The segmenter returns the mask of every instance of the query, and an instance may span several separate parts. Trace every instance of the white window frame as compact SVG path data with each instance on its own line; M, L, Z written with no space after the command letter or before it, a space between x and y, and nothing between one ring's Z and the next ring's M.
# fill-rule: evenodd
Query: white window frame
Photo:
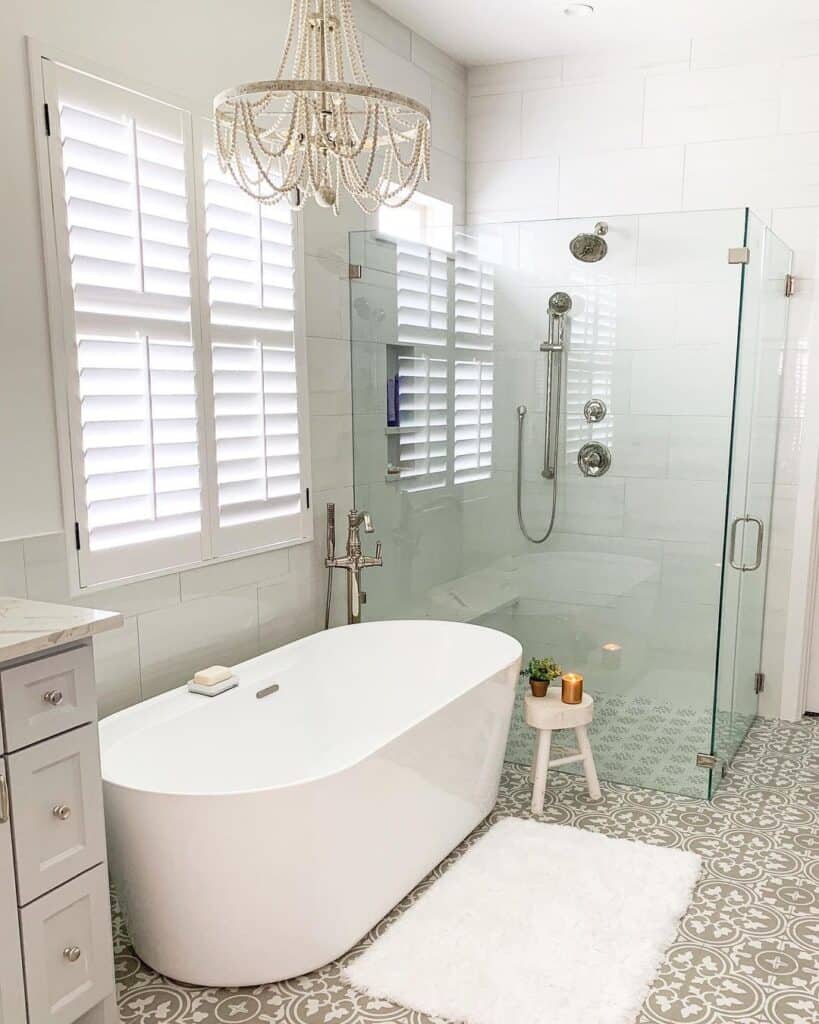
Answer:
M65 548L71 596L82 596L140 580L158 577L205 565L220 563L270 550L312 542L314 538L310 444L309 394L305 324L303 223L294 216L294 347L297 373L301 487L303 491L299 536L269 540L253 523L246 534L246 547L215 555L211 547L216 509L215 450L206 256L204 246L205 230L202 126L212 112L198 103L173 95L28 37L27 43L46 286ZM75 479L82 457L75 403L69 401L69 389L77 378L73 294L70 278L66 280L66 241L57 230L52 198L60 192L52 187L52 176L60 169L46 129L46 108L51 98L47 83L48 62L60 64L110 84L179 109L188 119L185 141L190 161L188 203L191 250L191 326L199 388L198 393L202 528L196 539L201 545L202 556L183 561L173 558L163 567L139 572L139 546L115 549L117 561L134 571L90 584L82 581L80 547L88 548L83 514L78 514L82 498ZM174 541L168 544L169 552L180 542Z

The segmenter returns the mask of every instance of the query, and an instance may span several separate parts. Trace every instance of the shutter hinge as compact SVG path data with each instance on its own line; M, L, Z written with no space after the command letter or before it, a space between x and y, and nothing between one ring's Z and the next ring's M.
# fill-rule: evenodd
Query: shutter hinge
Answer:
M796 281L795 276L789 273L785 275L784 295L789 298L793 296L795 292Z
M46 136L50 137L51 133L50 112L48 103L44 103L44 116L45 130Z
M764 692L765 686L765 673L758 672L755 674L754 691L756 694L760 694Z
M696 764L697 766L711 769L716 768L718 763L718 758L714 755L702 753L698 753L696 756Z
M750 249L744 246L742 247L729 248L728 253L728 264L748 264L750 261Z
M75 522L74 525L75 545L77 551L81 550L80 528L78 522Z
M310 489L308 486L306 489L306 507L309 511L310 507Z
M348 280L360 280L363 276L363 268L361 264L348 264Z

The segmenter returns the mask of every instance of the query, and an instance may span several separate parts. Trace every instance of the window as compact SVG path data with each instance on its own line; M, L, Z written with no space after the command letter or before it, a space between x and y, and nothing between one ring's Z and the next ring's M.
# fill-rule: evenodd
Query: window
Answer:
M298 328L296 228L288 208L259 206L218 170L207 123L195 124L190 112L44 58L41 78L50 129L46 150L56 257L47 259L56 363L65 378L65 424L61 424L63 463L76 523L78 584L83 588L310 538L312 527L307 501L309 480L304 407L304 352Z
M453 220L453 208L451 204L416 192L408 202L398 208L380 207L378 214L378 231L393 238L431 246L447 251L452 250Z

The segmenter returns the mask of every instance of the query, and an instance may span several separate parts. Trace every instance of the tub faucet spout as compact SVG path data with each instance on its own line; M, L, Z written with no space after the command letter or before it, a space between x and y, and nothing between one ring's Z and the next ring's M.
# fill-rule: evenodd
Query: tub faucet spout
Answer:
M374 557L362 552L360 533L362 525L366 533L371 533L375 530L370 513L353 509L348 514L348 530L345 554L339 557L335 556L334 545L329 544L325 565L331 571L328 575L328 614L325 621L325 628L329 628L329 606L332 569L344 569L347 574L347 616L348 624L358 623L361 619L361 605L366 603L366 594L361 588L361 571L366 568L378 567L383 564L381 541L377 542ZM335 515L328 505L328 518Z

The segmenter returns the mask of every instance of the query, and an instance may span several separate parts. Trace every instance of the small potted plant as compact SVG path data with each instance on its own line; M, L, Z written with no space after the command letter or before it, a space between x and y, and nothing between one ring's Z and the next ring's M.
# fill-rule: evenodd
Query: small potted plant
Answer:
M532 658L525 672L529 679L532 694L536 697L545 697L551 680L561 676L563 670L552 658Z

